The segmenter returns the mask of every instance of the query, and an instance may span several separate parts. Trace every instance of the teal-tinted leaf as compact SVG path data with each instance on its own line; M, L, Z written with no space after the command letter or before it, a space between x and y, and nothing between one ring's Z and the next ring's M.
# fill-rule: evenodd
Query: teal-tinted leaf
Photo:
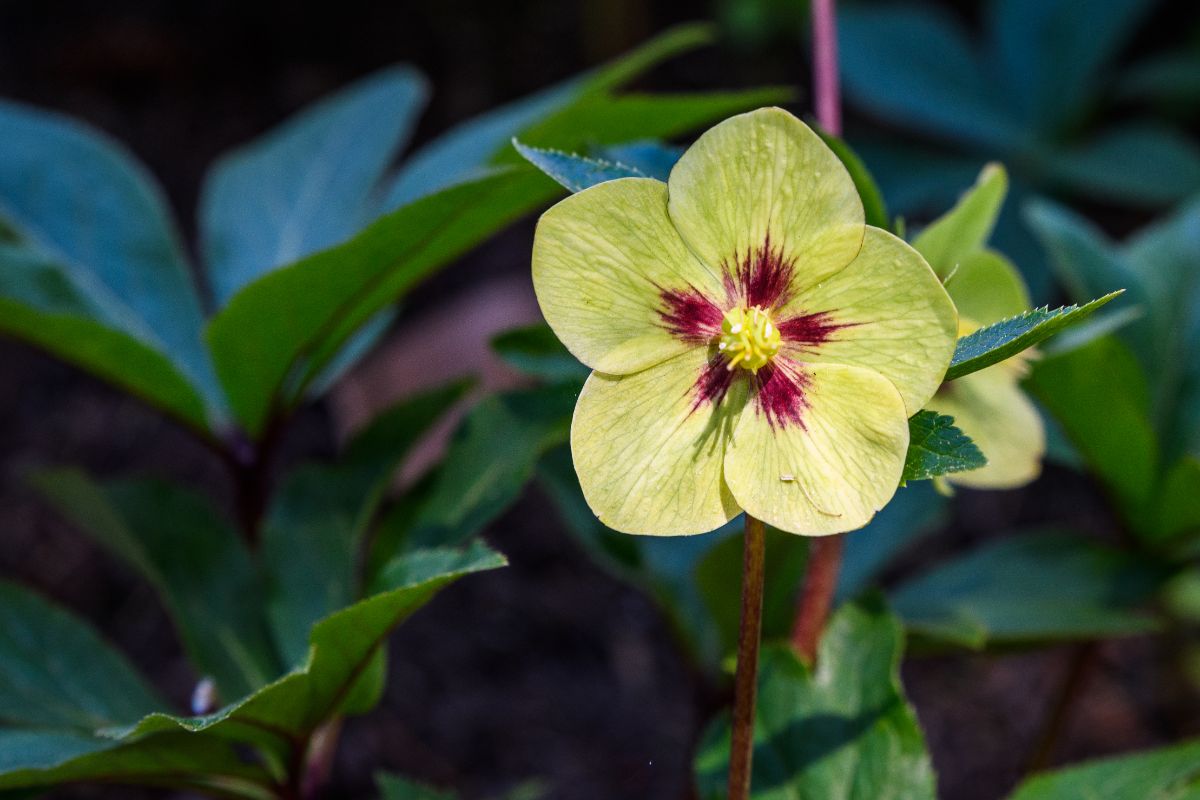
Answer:
M1150 400L1146 377L1129 351L1112 338L1106 338L1069 352L1044 358L1035 363L1026 386L1058 421L1071 443L1118 501L1127 521L1140 531L1150 519L1147 507L1157 474L1159 447L1150 419Z
M1132 36L1139 22L1154 4L1153 0L1109 0L1105 3L1081 5L1075 0L1005 0L989 4L990 60L1005 79L1000 88L1007 91L1006 101L1043 132L1054 132L1065 123L1073 121L1087 107L1098 87L1099 71Z
M165 702L141 679L130 663L87 624L67 611L14 584L0 581L0 726L26 726L32 728L73 728L86 732L117 724L129 724L150 713L166 708ZM5 759L0 748L0 765Z
M65 516L101 545L128 563L155 587L172 618L190 658L201 674L215 678L223 699L237 698L259 687L279 673L280 665L271 646L262 611L261 578L236 531L217 515L203 496L157 480L124 480L101 487L76 470L55 470L40 473L34 478L38 490Z
M1200 191L1200 148L1193 139L1178 131L1152 124L1133 123L1111 130L1078 147L1046 152L1039 161L1039 168L1051 185L1090 199L1104 199L1123 204L1159 207L1183 200Z
M935 778L916 716L904 697L898 676L904 637L899 621L874 597L845 605L832 617L822 639L814 672L787 647L765 647L760 665L751 798L761 800L838 797L847 800L934 800ZM702 800L725 798L731 730L724 716L707 732L694 765Z
M522 372L550 382L583 381L591 371L579 362L560 342L548 325L540 323L530 326L509 330L494 337L491 342L492 349L509 365Z
M837 602L848 600L861 593L894 558L923 538L938 530L948 517L948 500L936 491L930 483L918 483L899 489L893 499L863 528L845 537L842 563L836 595Z
M224 791L239 797L269 799L277 796L266 771L261 767L247 762L231 743L215 736L201 736L178 732L161 734L137 741L126 742L113 738L50 730L7 730L0 727L0 790L35 789L90 781L175 788L203 794Z
M262 531L262 560L269 587L267 613L275 643L286 665L298 664L307 652L309 630L316 621L353 602L360 594L357 574L358 560L366 531L394 471L413 446L446 411L463 396L467 386L461 383L407 398L381 414L352 440L342 457L334 464L308 464L297 467L284 476L267 512Z
M606 92L630 80L659 62L707 43L713 38L710 29L703 25L686 25L667 31L624 56L590 73L579 76L463 123L415 152L400 169L386 194L384 208L391 210L465 180L475 180L483 174L501 151L506 150L512 137L524 138L521 133L542 119L578 100ZM554 146L567 147L565 142Z
M1161 749L1094 761L1034 776L1023 782L1009 800L1076 800L1080 798L1091 800L1193 800L1200 792L1200 740L1193 740Z
M1085 538L1047 531L1008 537L984 545L971 552L937 566L898 587L890 596L892 606L912 631L975 648L990 643L1083 639L1128 635L1154 630L1157 622L1140 608L1166 576L1158 567L1133 559L1130 554Z
M997 93L974 54L964 31L952 18L927 6L894 6L846 7L839 14L839 52L847 94L853 102L900 125L933 134L984 144L1003 150L1015 146L1019 130L997 99Z
M87 371L145 401L205 437L210 436L208 415L203 400L191 382L181 373L177 364L157 349L78 310L87 304L86 298L72 290L58 293L60 271L29 250L17 252L12 248L0 246L0 314L0 332L19 338ZM7 297L10 282L26 284L19 290L28 297L35 292L44 295L45 304L35 304Z
M951 380L967 375L1003 361L1037 344L1070 325L1081 320L1117 296L1120 292L1114 292L1080 306L1073 305L1052 310L1043 307L980 329L958 340L955 352L945 380Z
M1193 113L1200 98L1200 53L1180 51L1150 57L1146 60L1133 65L1124 71L1117 85L1118 92L1127 99L1135 101L1176 104Z
M340 242L358 230L375 215L374 190L399 149L408 138L427 97L426 81L412 68L391 67L363 79L304 110L260 138L222 157L206 179L200 210L201 241L217 306L223 305L239 289L270 270Z
M423 277L555 195L560 190L549 180L528 166L501 170L481 179L434 194L379 219L350 241L265 275L239 292L211 322L207 335L220 376L236 416L252 435L259 435L292 370L306 357L305 368L315 375L369 319L402 296Z
M99 132L65 117L9 102L0 102L0 141L6 143L0 165L0 215L22 243L61 268L79 294L104 311L91 318L128 335L170 359L215 409L221 402L211 366L200 338L202 311L183 249L161 192L149 174L125 150ZM77 358L77 363L90 368L93 364Z
M965 192L953 208L934 221L913 240L913 247L919 251L943 280L950 276L961 262L987 244L1007 193L1007 173L1001 165L993 163L984 167L973 186Z
M636 168L617 162L602 160L556 150L530 147L513 138L513 145L521 156L572 193L578 192L602 182L629 177L648 177Z
M911 481L927 480L944 475L980 468L986 465L987 460L972 440L956 427L952 417L929 411L921 411L909 419L910 442L901 479L901 485Z
M891 231L892 225L881 191L864 163L845 141L822 130L817 130L823 140L838 157L851 176L863 204L866 224Z
M625 164L638 170L644 175L666 182L674 165L684 153L683 148L667 145L655 140L643 140L600 148L594 155L604 160Z
M577 389L569 384L508 392L489 396L469 412L455 435L427 497L416 514L408 541L414 546L441 546L458 544L468 539L515 501L529 480L540 457L551 448L567 440Z

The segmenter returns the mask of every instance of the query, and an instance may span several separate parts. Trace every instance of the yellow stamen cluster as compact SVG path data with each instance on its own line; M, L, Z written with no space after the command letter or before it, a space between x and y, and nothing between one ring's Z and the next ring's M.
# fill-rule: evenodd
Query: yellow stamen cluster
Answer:
M730 371L739 366L755 373L770 362L780 348L781 334L765 311L757 306L747 308L737 308L727 311L722 322L722 331L717 347L729 361L727 367Z

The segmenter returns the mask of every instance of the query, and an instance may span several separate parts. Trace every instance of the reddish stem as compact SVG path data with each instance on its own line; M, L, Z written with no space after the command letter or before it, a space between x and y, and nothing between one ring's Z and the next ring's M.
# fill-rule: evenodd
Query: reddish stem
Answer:
M817 119L821 127L830 134L841 136L841 110L837 42L835 0L812 0L814 93Z
M811 539L808 563L791 635L792 645L801 658L811 664L815 661L821 635L828 617L837 585L842 555L843 534Z
M751 782L758 665L760 644L765 571L765 527L763 522L746 513L742 587L742 605L736 670L728 794L729 800L746 800L749 796Z

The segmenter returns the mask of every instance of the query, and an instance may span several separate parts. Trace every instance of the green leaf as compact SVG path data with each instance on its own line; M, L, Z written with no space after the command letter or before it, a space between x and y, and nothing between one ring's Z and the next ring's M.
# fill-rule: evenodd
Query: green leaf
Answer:
M800 661L791 649L780 645L764 648L760 665L751 796L754 800L837 797L846 800L934 800L934 772L916 716L904 698L898 677L904 637L899 622L876 597L844 605L831 619L821 641L815 671ZM694 765L701 799L725 798L731 732L725 715L706 733Z
M389 567L388 573L404 582L386 585L383 592L325 618L312 629L308 661L277 681L209 716L189 718L153 713L127 729L107 729L101 737L50 731L0 731L0 789L34 788L82 780L100 780L191 788L203 793L206 788L224 788L243 796L269 798L277 796L262 768L248 763L232 743L248 743L273 751L278 758L290 754L295 741L303 741L328 718L347 711L346 702L361 676L376 660L380 645L390 631L426 603L440 588L465 575L503 565L504 559L477 542L463 551L420 551Z
M437 591L465 575L504 566L504 558L477 541L463 550L418 550L386 565L379 592L316 623L310 634L308 659L301 665L273 683L207 717L182 718L159 714L149 716L132 728L114 733L129 738L162 731L187 730L277 747L282 739L305 738L330 717L346 711L345 703L365 670L369 668L388 633L429 601Z
M381 800L456 800L457 796L454 792L443 792L399 776L381 773L376 775L376 782L380 790Z
M1018 140L1019 128L1006 109L960 25L951 17L926 6L892 6L878 7L847 7L839 11L839 49L846 93L854 103L897 124L927 133L1002 149L1011 148Z
M60 265L28 248L0 245L0 331L36 346L103 379L154 406L203 436L210 436L208 415L203 398L177 365L160 350L117 328L90 296L83 291Z
M1026 386L1059 423L1072 444L1117 500L1127 521L1137 530L1143 530L1150 519L1147 508L1158 470L1159 447L1149 416L1150 400L1146 377L1128 350L1113 338L1105 338L1073 351L1044 358L1035 363Z
M85 782L116 783L180 789L201 794L225 792L241 797L269 800L277 796L269 774L261 767L248 763L232 743L213 736L200 736L177 732L160 734L132 742L60 731L32 730L7 730L0 728L0 790L34 789Z
M952 380L975 372L1010 358L1048 338L1068 326L1083 319L1121 293L1114 292L1080 306L1073 305L1052 310L1043 307L980 329L958 340L957 346L945 379Z
M206 333L220 377L236 416L251 435L259 436L294 367L306 356L305 366L312 377L366 321L408 292L420 279L558 193L553 183L530 167L499 170L488 176L433 194L381 218L347 242L267 274L238 292L213 320Z
M1090 199L1111 201L1126 205L1160 207L1184 200L1200 190L1200 147L1185 133L1156 124L1131 123L1111 130L1079 146L1049 150L1040 155L1037 166L1051 186ZM1137 165L1137 169L1131 170L1130 165Z
M424 78L412 68L397 65L375 73L309 107L261 137L222 157L208 174L202 194L200 214L201 242L216 303L220 306L245 285L274 268L340 242L358 230L376 214L373 191L413 128L429 94Z
M334 464L307 464L294 468L283 478L267 512L262 531L262 561L268 584L267 614L275 642L285 665L300 663L308 648L308 634L314 622L351 603L359 596L358 560L365 533L389 484L393 472L432 425L464 395L469 385L462 382L407 398L379 415L350 442L341 458Z
M985 247L990 237L1007 193L1008 182L1006 170L999 163L991 163L984 167L972 188L965 192L954 207L926 227L913 241L913 247L924 256L939 277L946 280L965 259Z
M1161 749L1094 761L1034 776L1023 782L1009 800L1076 800L1081 797L1090 800L1186 800L1196 797L1200 789L1200 740L1192 740Z
M888 213L883 196L873 177L862 160L843 139L818 128L818 133L826 144L836 154L851 176L863 204L866 224L886 230L892 230L892 221Z
M901 486L910 481L926 480L945 475L979 468L986 465L987 460L972 440L956 427L952 417L929 411L920 411L909 420L910 442L901 479Z
M617 162L587 157L561 151L527 146L514 138L511 143L520 155L573 194L602 182L629 177L648 177L636 168Z
M939 565L899 586L889 595L893 607L911 630L976 649L989 643L1036 642L1121 636L1155 630L1157 621L1139 608L1167 576L1156 565L1136 560L1126 552L1079 536L1052 532L1039 532L1007 537L986 544L966 554Z
M454 128L415 152L400 169L386 195L384 207L391 210L462 181L477 179L509 145L513 137L524 139L523 132L542 119L578 101L604 94L667 59L710 42L713 37L709 25L691 24L670 29L620 58L592 72L573 78L523 99L481 115Z
M169 359L216 411L221 402L212 368L201 341L202 311L184 251L159 186L131 155L100 132L63 116L0 100L0 140L6 144L0 164L0 212L6 228L47 263L57 265L76 293L87 296L92 306L89 320L116 329ZM117 358L73 358L83 367L107 366L103 377L112 380ZM78 334L76 327L42 332L36 343L45 348L47 338ZM36 328L30 323L12 326L10 332L23 336ZM59 343L56 347L71 352L72 345Z
M567 441L577 388L569 384L501 393L486 398L467 415L454 437L432 485L413 521L408 543L418 546L444 546L464 542L512 504L531 478L539 458L551 448Z
M42 471L33 477L35 486L44 497L99 544L129 564L157 590L176 627L190 659L202 675L214 677L223 698L237 698L259 687L278 674L281 667L269 643L269 635L262 614L261 576L236 531L216 515L205 497L158 480L122 480L101 487L76 469Z
M0 582L0 726L20 726L89 731L113 725L135 722L144 715L166 708L166 703L145 683L125 657L109 645L84 621L16 584Z
M585 151L592 147L627 142L638 139L670 139L712 122L755 108L789 101L794 93L789 89L777 87L738 91L673 94L626 94L615 97L603 96L586 97L524 131L517 137L527 146L568 151ZM520 161L520 155L510 148L500 154L499 160L505 163Z
M562 344L545 322L533 325L509 330L497 335L491 342L492 349L509 365L522 372L550 382L583 381L591 371L579 362Z
M1186 456L1177 461L1166 474L1156 504L1158 522L1147 537L1154 543L1162 543L1169 547L1194 544L1200 537L1200 457Z

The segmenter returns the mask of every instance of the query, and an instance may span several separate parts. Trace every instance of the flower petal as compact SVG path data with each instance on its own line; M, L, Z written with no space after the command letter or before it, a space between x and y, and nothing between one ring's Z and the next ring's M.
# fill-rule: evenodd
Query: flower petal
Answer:
M930 410L954 417L956 425L973 440L988 460L988 464L978 469L946 476L951 483L982 489L1014 488L1030 482L1039 475L1045 448L1045 434L1041 418L1033 404L1019 387L1016 375L1006 362L946 383L928 404Z
M576 357L593 369L612 374L629 374L665 360L695 346L697 338L710 338L720 326L721 312L709 299L724 298L723 281L688 250L667 215L667 184L649 179L628 178L602 183L564 199L543 214L537 227L532 258L533 281L541 310L556 335Z
M720 526L741 512L722 478L724 447L745 399L745 382L726 370L723 361L698 347L634 375L614 376L596 372L586 382L576 406L571 433L572 454L584 496L595 515L609 527L627 533L665 535L704 533Z
M839 363L874 370L892 382L901 393L908 415L916 413L935 392L948 367L955 348L957 316L953 302L930 267L914 249L890 233L868 226L862 249L850 265L822 283L800 293L788 306L776 312L775 319L783 334L785 351L795 360L813 363Z
M796 365L803 397L798 422L781 424L752 399L741 415L725 457L725 479L736 501L749 513L782 530L805 535L823 535L860 528L891 499L899 483L910 436L903 401L893 384L874 371L837 364L800 364Z
M809 127L779 108L767 108L732 117L707 131L688 149L673 168L669 180L669 213L685 240L703 261L736 277L739 270L783 269L786 285L799 289L817 283L850 263L861 246L864 230L864 211L854 183L839 159ZM774 305L772 298L742 291L748 305Z

